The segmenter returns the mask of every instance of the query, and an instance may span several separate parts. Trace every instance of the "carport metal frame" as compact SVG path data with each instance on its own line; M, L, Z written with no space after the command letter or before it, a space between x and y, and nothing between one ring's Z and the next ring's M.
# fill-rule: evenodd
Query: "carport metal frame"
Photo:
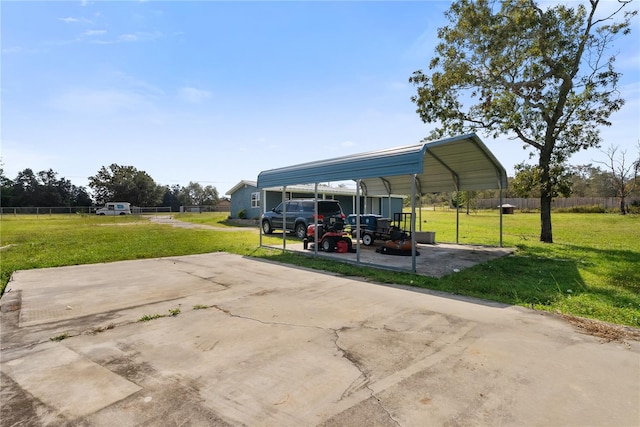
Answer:
M263 195L266 188L281 186L283 206L283 250L286 250L286 191L288 185L306 184L315 183L315 209L317 213L318 189L318 182L354 180L356 183L356 228L360 229L360 192L364 189L365 197L370 195L389 196L393 193L398 194L406 194L410 192L412 199L411 207L412 273L416 273L416 239L415 235L416 207L416 194L423 195L430 192L439 192L490 189L499 189L500 204L502 204L502 192L508 186L506 170L483 143L475 133L413 145L352 155L264 171L259 174L257 184ZM499 209L499 247L503 246L502 232L503 225L502 210ZM317 215L315 220L314 253L318 256ZM459 244L459 209L456 208L456 244ZM360 240L356 238L356 264L363 264L360 260ZM260 246L263 246L262 238L263 230L260 226ZM267 211L263 202L262 211Z

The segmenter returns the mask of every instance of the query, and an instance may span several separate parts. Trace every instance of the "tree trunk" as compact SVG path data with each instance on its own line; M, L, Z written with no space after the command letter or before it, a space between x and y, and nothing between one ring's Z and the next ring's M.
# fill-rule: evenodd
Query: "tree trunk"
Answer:
M546 243L553 243L551 216L551 207L553 188L551 181L550 170L552 148L552 144L545 144L545 146L541 153L539 166L540 168L540 188L541 196L540 200L541 218L541 230L540 241Z
M551 214L551 206L552 198L548 195L541 195L541 230L540 241L546 243L553 243L552 229Z
M624 196L620 198L620 214L622 215L626 215L625 202L625 198Z

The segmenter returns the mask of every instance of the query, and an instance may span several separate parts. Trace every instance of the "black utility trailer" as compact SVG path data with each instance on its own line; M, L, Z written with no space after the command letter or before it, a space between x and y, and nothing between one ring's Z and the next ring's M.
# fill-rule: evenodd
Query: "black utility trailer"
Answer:
M357 229L357 215L349 215L348 222L351 227L351 234L353 238L360 238L362 242L365 246L372 246L375 240L407 240L411 238L411 229L412 213L394 213L394 219L391 221L378 215L361 215L360 220L360 230Z

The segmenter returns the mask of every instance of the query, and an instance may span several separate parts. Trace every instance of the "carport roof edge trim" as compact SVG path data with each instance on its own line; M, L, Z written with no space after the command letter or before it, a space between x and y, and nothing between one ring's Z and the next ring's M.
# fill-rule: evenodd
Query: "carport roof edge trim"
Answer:
M446 163L448 168L459 176L465 176L465 165L474 164L473 184L461 178L459 190L464 190L466 186L475 189L483 188L488 189L507 188L507 176L504 168L475 133L423 143L344 156L262 171L258 176L257 186L262 189L270 187L338 181L379 178L417 174L427 183L426 188L430 179L430 171L424 170L425 158L430 150ZM435 171L440 179L452 180L449 172ZM466 144L470 144L475 149L469 150ZM447 160L448 154L452 155L451 160ZM483 174L487 177L480 178Z

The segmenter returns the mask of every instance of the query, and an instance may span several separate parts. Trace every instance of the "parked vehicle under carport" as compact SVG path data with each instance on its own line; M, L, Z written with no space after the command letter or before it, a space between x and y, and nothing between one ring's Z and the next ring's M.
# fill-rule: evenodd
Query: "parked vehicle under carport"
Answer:
M298 238L303 239L307 234L307 229L310 224L314 224L316 220L314 211L314 207L316 202L314 199L293 199L280 204L276 207L262 215L261 222L262 231L266 234L271 234L275 230L283 230L285 227L284 212L286 207L286 231L294 231ZM345 218L342 208L337 200L318 200L318 216L317 221L319 224L340 221L344 222Z

